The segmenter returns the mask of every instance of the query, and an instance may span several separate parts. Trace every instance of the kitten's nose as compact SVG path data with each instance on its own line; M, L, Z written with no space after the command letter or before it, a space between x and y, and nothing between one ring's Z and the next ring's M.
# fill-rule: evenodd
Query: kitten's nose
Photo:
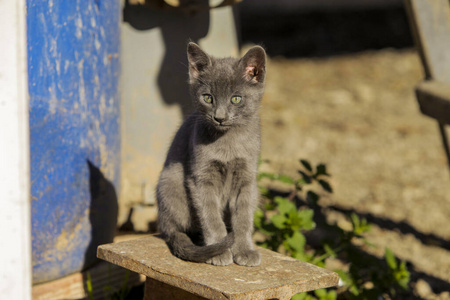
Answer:
M214 116L214 120L220 124L226 120L226 112L224 108L222 107L218 107L215 112Z
M215 116L214 119L216 121L221 124L225 119L224 117L219 117Z

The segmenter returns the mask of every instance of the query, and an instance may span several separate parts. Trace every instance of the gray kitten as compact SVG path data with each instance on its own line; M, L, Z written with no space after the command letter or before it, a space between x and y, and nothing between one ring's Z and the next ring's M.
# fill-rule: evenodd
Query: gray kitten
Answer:
M258 202L258 191L256 181L258 156L260 152L260 122L258 111L264 88L265 70L265 50L258 46L253 47L240 59L211 57L193 43L189 43L187 50L189 65L189 80L192 97L196 105L196 112L185 121L178 131L168 152L167 158L157 186L157 197L159 213L159 229L174 255L185 260L208 263L222 266L234 263L246 266L256 266L260 264L261 259L252 242L253 214Z

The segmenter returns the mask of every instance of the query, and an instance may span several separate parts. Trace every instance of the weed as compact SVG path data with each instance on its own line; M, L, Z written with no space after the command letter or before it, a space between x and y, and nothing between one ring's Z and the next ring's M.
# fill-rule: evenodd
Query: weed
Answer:
M128 286L130 271L126 269L123 281L122 280L121 286L119 290L115 291L116 290L111 284L111 266L108 266L108 282L103 288L103 295L104 295L103 299L112 300L125 300L130 291L130 289ZM94 300L93 287L90 272L86 272L87 277L86 280L86 289L87 295L89 300Z
M299 176L295 177L279 174L260 172L258 176L259 188L264 200L262 207L255 212L254 222L255 230L263 234L264 239L258 243L260 246L289 255L300 260L314 264L321 267L325 267L327 258L331 257L340 259L348 263L348 270L333 270L339 274L344 285L339 289L339 293L333 289L327 290L323 289L317 290L312 293L302 293L294 296L292 300L305 300L318 299L323 300L344 299L376 299L388 297L393 298L408 290L409 274L405 262L398 260L390 249L385 250L384 262L364 252L358 244L363 244L374 247L364 236L371 228L367 221L354 213L347 217L352 226L351 230L344 230L335 224L330 224L321 213L321 208L318 203L322 194L334 192L328 180L330 176L325 165L321 164L314 167L306 160L300 160L301 167L298 171ZM321 240L320 246L313 247L307 243L307 235L312 235L316 226L323 228L333 234L333 238L328 240ZM264 180L281 183L289 188L289 193L282 195L273 191L263 184ZM320 193L315 191L313 187L321 189Z

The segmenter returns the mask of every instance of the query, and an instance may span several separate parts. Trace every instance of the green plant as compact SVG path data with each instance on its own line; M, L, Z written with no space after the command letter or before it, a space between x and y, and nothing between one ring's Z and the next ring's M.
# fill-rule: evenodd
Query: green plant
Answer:
M128 286L130 271L126 270L123 281L122 281L120 289L116 291L111 285L111 268L109 265L108 270L108 284L103 287L103 291L104 297L103 299L114 300L125 300L130 291L130 289ZM93 288L91 276L90 272L86 272L86 290L89 300L94 300L93 292Z
M93 300L93 298L94 300L93 295L92 280L91 279L90 272L87 272L87 275L86 286L89 299L89 300Z
M307 293L300 293L295 295L290 299L293 300L312 300L316 299L325 300L336 300L337 298L337 294L335 290L331 290L327 291L326 289L318 289L320 290L316 290L313 292L314 296Z
M334 191L328 181L330 176L325 165L321 164L314 167L306 160L300 160L301 167L298 171L299 176L295 177L279 174L260 172L258 178L260 191L263 197L263 205L255 212L254 223L256 231L263 233L264 239L257 244L275 251L282 252L295 258L324 267L327 259L331 257L345 260L349 267L348 271L342 270L336 270L344 284L339 290L339 297L346 299L377 299L381 296L386 295L394 297L408 289L409 275L405 262L398 262L391 250L386 249L385 256L385 264L381 263L377 258L367 254L357 245L362 244L374 247L364 236L371 228L365 218L360 218L354 213L347 217L352 226L351 230L344 230L335 224L329 224L326 220L318 203L322 194L329 194ZM334 235L331 240L323 240L320 247L313 247L307 244L307 236L317 226L325 229ZM295 295L292 299L297 300L303 299L307 300L314 299L327 300L336 299L338 295L335 290L318 290L313 293L304 293ZM267 187L267 181L283 185L285 191L288 187L289 193L278 193Z

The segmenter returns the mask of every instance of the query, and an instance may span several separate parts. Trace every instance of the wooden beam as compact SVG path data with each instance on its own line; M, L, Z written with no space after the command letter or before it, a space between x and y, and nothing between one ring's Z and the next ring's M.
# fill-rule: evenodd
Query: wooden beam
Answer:
M410 20L410 24L426 74L426 78L440 81L450 83L450 16L450 4L449 0L405 0L405 5Z
M112 294L124 289L129 289L143 283L145 278L138 274L106 262L100 262L86 271L80 272L52 281L32 286L32 300L64 299L68 300L75 299L90 299L91 295L93 300L110 299ZM88 293L87 282L90 282L92 289L92 294ZM87 275L90 274L90 280Z
M421 112L426 115L430 117L434 118L443 124L450 124L450 84L440 82L436 81L424 81L416 86L416 95L419 105Z

